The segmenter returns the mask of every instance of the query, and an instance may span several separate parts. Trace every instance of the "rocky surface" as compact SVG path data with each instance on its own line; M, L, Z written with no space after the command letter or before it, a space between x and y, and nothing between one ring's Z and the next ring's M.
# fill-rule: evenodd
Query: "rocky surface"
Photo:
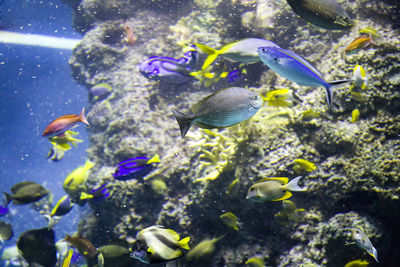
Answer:
M400 260L391 248L399 246L399 219L400 127L400 52L399 31L394 28L398 12L394 3L387 1L339 1L357 23L350 31L328 31L308 24L295 14L285 1L222 0L218 1L161 1L85 0L71 3L75 8L75 28L86 33L70 59L74 78L89 88L103 81L111 85L114 91L104 99L92 100L88 118L91 123L88 157L96 163L87 182L90 188L106 183L112 194L106 201L92 205L93 215L80 223L80 231L98 246L119 238L133 245L137 231L154 224L174 229L183 236L191 235L192 245L208 236L229 235L219 242L209 266L243 266L245 261L252 256L264 257L268 266L299 266L303 264L315 264L319 266L343 266L346 262L359 258L373 259L356 246L345 246L346 241L351 241L349 233L352 226L363 226L377 250L385 267ZM214 135L193 127L183 142L171 109L184 110L224 84L220 82L208 88L195 81L181 86L174 86L149 80L139 73L138 64L151 55L180 57L183 44L197 42L216 47L246 37L266 38L301 55L314 64L328 80L350 78L355 64L361 64L371 78L368 88L361 92L362 99L353 97L347 85L335 90L334 106L328 110L323 88L301 87L265 69L261 63L248 66L249 78L238 85L252 85L251 90L263 94L284 85L301 98L290 108L263 107L251 120L224 130L213 130ZM247 190L252 183L265 177L282 176L293 178L298 175L293 169L293 160L303 158L315 163L316 171L303 173L302 185L308 187L306 192L294 193L292 200L306 211L301 219L285 227L276 223L272 216L281 210L280 202L252 203L245 200ZM113 180L112 173L117 162L136 156L151 156L158 153L162 161L154 171L143 180L122 182ZM344 55L344 48L367 26L377 29L380 36L370 47L350 56ZM227 211L235 213L241 222L240 231L234 231L223 224L219 216ZM151 179L164 179L169 191L164 195L155 193L150 187ZM301 120L301 113L311 108L322 115L310 121ZM124 27L127 23L137 39L132 46L127 42ZM229 183L239 178L237 193L226 194ZM351 111L356 108L360 110L360 119L355 123L350 123ZM212 174L214 178L203 182L195 181Z

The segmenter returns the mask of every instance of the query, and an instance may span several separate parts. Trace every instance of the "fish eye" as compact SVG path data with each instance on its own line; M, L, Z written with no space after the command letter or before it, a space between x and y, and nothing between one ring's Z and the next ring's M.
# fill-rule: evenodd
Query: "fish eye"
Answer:
M276 58L275 56L274 61L277 62L278 60L277 56Z

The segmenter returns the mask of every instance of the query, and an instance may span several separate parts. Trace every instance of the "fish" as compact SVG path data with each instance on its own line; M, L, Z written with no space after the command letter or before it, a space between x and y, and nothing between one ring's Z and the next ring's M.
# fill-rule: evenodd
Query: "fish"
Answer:
M64 181L63 186L64 190L67 192L71 192L71 193L75 192L81 188L85 188L85 183L89 175L90 169L94 167L95 165L94 163L87 159L84 165L77 168L67 175L67 176Z
M231 182L228 187L225 193L230 196L233 197L237 195L239 190L239 179L237 178Z
M345 53L348 54L352 54L356 53L360 50L369 46L369 45L374 43L374 42L371 35L360 35L351 42L345 49Z
M287 100L290 96L289 92L291 91L288 89L278 89L276 90L275 90L267 92L266 96L264 97L263 98L265 102L266 102L268 106L281 107L288 107L292 105L292 102Z
M63 258L67 257L68 253L69 253L70 247L69 243L63 240L59 240L55 245L57 250L58 256L59 258Z
M210 129L228 127L239 123L252 117L261 107L263 103L262 97L246 89L238 87L232 87L220 90L208 96L196 104L192 106L190 114L185 114L177 110L172 110L180 128L182 138L184 138L191 125L195 123L200 127Z
M245 263L247 265L253 267L265 267L265 263L263 258L259 257L252 257L248 259Z
M380 262L378 260L378 256L377 251L373 245L372 244L370 240L365 233L365 232L362 228L358 226L359 227L355 227L352 232L352 237L354 241L357 246L364 250L375 259L376 262Z
M69 249L67 256L64 259L62 265L62 267L68 267L70 266L72 257L74 252L73 253L73 249Z
M25 260L22 256L16 245L13 246L7 247L6 246L3 250L0 258L4 263L6 267L11 265L12 266L27 266L27 264Z
M369 264L369 262L365 260L359 259L351 261L347 263L346 263L344 267L367 267Z
M134 261L130 256L131 251L127 248L119 245L109 244L111 245L106 245L99 247L97 251L98 255L102 255L103 259L103 266L110 267L118 266L125 267L134 265Z
M226 212L220 216L221 221L222 220L224 224L232 228L237 231L239 230L239 228L240 224L236 215L231 212Z
M104 267L104 257L102 253L99 253L97 259L97 263L98 267Z
M45 129L42 135L44 137L48 137L48 138L56 136L63 136L64 132L71 129L72 128L79 122L81 122L85 124L89 127L91 126L90 125L86 118L85 114L84 113L85 111L83 107L80 115L64 115L53 120Z
M8 207L6 206L4 206L0 205L0 217L5 216L9 211Z
M100 83L93 86L89 89L89 92L95 101L107 95L111 92L112 92L112 86L106 83Z
M105 187L106 185L104 184L90 191L90 193L82 192L81 191L80 200L90 199L93 200L104 200L104 199L109 197L110 195L107 188Z
M4 243L5 240L9 240L13 237L14 233L13 232L12 225L8 223L1 221L0 222L0 242L3 243Z
M133 251L130 255L131 257L140 261L147 264L160 263L177 259L183 256L182 249L190 250L188 243L190 241L190 237L188 237L181 239L179 235L174 231L170 229L166 229L159 226L151 226L144 229L138 233L136 237L137 243L137 249Z
M246 64L259 62L260 60L257 53L257 48L265 46L278 46L271 41L266 40L257 38L246 38L241 40L228 44L224 46L219 50L211 48L205 45L197 43L195 45L201 50L208 55L201 69L204 70L214 62L220 55L225 58L231 61L236 62L246 63Z
M290 191L305 191L307 188L302 188L297 184L302 177L303 176L299 176L290 181L287 177L281 177L265 178L252 185L249 189L247 193L246 199L255 202L274 201L278 201L288 199L293 195Z
M212 256L212 255L215 250L215 246L218 241L219 241L226 236L224 234L223 236L210 239L206 238L199 242L195 247L190 250L186 256L186 259L189 261L199 262L203 259L206 259Z
M46 159L50 159L50 160L55 162L59 161L64 157L65 153L68 149L64 149L63 147L58 145L53 145L55 146L51 147L46 157Z
M75 234L71 236L67 234L64 240L70 243L73 247L77 248L80 254L85 256L86 257L91 258L95 257L97 252L96 248L92 243L92 242L85 238L77 234Z
M77 144L83 142L83 140L72 137L75 136L79 134L78 132L73 132L75 131L68 130L67 132L66 130L62 136L56 136L48 138L51 143L54 147L58 146L62 148L65 152L66 151L71 149L70 143L71 144L75 147L77 147Z
M57 252L55 244L55 235L54 230L44 227L44 228L28 230L20 235L17 242L17 246L20 251L22 255L28 262L31 267L35 263L40 264L45 267L54 267L57 262Z
M354 86L358 87L356 88L360 88L363 90L365 90L368 85L369 80L367 75L363 67L359 65L357 65L354 67L353 74ZM351 89L353 89L352 87Z
M168 191L168 189L167 184L163 181L165 180L159 179L152 179L150 183L150 185L153 191L160 195L166 195Z
M350 122L353 123L357 122L359 120L360 112L358 109L355 109L352 111L351 118Z
M125 33L126 37L126 41L132 46L135 42L136 41L136 37L133 32L132 27L127 23L125 23L124 26Z
M379 37L378 33L377 35L377 30L373 28L368 26L368 27L361 29L359 31L360 34L369 35L371 35L375 37Z
M70 212L74 206L70 198L67 194L60 199L52 210L49 215L52 217L55 216L63 216Z
M18 205L24 205L35 202L41 199L50 193L51 192L42 186L34 182L29 181L25 181L16 184L9 190L13 193L11 194L4 192L3 192L6 198L6 203L8 204L12 202L13 204Z
M335 0L286 0L295 13L299 15L304 20L322 28L332 30L347 30L352 27L353 23L348 14Z
M192 80L194 78L189 74L193 71L193 67L197 64L198 56L198 52L194 50L190 50L185 53L183 57L176 59L170 57L154 56L150 57L139 65L139 70L143 76L149 79L179 85L186 83Z
M158 153L151 158L143 157L137 157L120 162L117 166L113 174L114 179L124 181L134 179L142 178L148 174L153 168L153 164L161 162Z
M294 164L293 168L296 173L301 173L302 171L311 172L315 170L316 168L315 164L309 161L302 159L295 159L293 163Z
M312 120L320 117L320 113L315 111L311 109L308 110L303 112L302 113L301 119L304 121L308 122Z
M351 79L339 80L338 81L326 82L323 78L321 73L303 58L288 50L285 50L279 47L260 47L257 51L262 62L281 76L302 86L310 86L317 87L321 86L325 88L325 90L328 107L331 107L333 94L332 87L335 86L352 81Z
M304 209L297 209L297 208L294 202L290 200L283 200L282 203L282 210L274 215L274 218L276 222L283 226L289 227L292 222L295 222L300 218L304 211Z

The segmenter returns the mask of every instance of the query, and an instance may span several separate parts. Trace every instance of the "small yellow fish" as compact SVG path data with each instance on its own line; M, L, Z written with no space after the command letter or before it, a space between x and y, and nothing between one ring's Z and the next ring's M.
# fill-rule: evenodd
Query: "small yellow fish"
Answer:
M295 159L293 168L296 173L301 173L302 171L311 172L315 170L316 168L315 164L309 161L302 159Z
M253 267L265 267L265 264L264 259L263 259L260 257L252 257L248 259L245 263L247 265Z
M360 30L359 31L360 34L371 35L377 37L379 37L378 33L377 35L377 30L371 27L368 27L364 28Z
M373 39L372 39L371 35L360 35L360 36L354 39L345 49L345 53L348 54L352 54L357 52L361 49L366 47L374 43Z
M290 200L283 200L282 203L282 210L274 215L274 220L275 218L276 222L283 226L288 226L293 222L295 222L299 220L304 211L304 209L297 209L295 203Z
M354 123L358 121L360 113L358 109L354 109L352 112L351 117L351 123Z
M368 85L369 80L367 75L363 67L359 65L356 65L353 71L353 75L354 85L358 88L362 88L360 89L365 90ZM350 88L353 89L353 88L354 87Z
M86 180L89 174L89 170L94 167L95 164L89 160L87 160L84 166L81 166L72 171L65 179L63 185L64 190L68 192L72 193L76 191L81 188L84 188Z
M168 188L165 182L161 179L152 179L150 183L152 190L160 195L166 195L168 191Z
M347 263L346 263L344 267L367 267L369 264L369 262L365 260L358 259L356 260L351 261Z
M195 247L190 250L186 256L187 261L199 261L202 259L210 257L213 253L214 252L216 243L224 237L225 235L222 236L217 238L215 238L211 239L207 238L198 243Z
M226 194L230 196L234 196L238 193L239 187L239 180L237 177L236 179L232 181L230 185L228 187L226 191Z
M292 101L288 101L288 99L290 96L289 91L291 90L287 89L278 89L276 90L275 90L267 92L266 96L264 97L263 98L266 103L267 101L267 105L277 107L287 107L292 105Z
M220 218L224 223L226 225L232 228L237 231L239 230L239 224L237 216L235 215L231 212L226 212L220 216Z
M278 201L288 199L293 195L290 191L304 191L307 189L299 187L298 183L302 176L299 176L290 181L287 177L281 177L265 178L252 185L249 189L247 193L246 199L255 202L274 201Z
M308 110L303 112L302 113L302 117L301 115L302 120L307 122L320 117L320 114L317 112L311 109Z

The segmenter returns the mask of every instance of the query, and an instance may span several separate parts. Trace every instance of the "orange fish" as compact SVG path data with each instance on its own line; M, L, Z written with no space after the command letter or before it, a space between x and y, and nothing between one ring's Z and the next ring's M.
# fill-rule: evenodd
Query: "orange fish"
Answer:
M346 54L350 54L355 53L361 49L366 47L370 45L372 43L374 43L372 38L371 35L367 36L368 35L360 35L360 36L356 38L345 48L345 52Z
M124 26L126 37L127 40L130 45L133 45L136 40L136 38L132 30L131 25L130 27L128 23L125 23Z
M85 116L84 112L84 108L82 108L80 115L64 115L60 117L57 118L48 125L45 130L42 136L45 137L51 137L58 136L62 137L64 134L64 132L74 127L76 123L81 122L82 122L90 126Z

